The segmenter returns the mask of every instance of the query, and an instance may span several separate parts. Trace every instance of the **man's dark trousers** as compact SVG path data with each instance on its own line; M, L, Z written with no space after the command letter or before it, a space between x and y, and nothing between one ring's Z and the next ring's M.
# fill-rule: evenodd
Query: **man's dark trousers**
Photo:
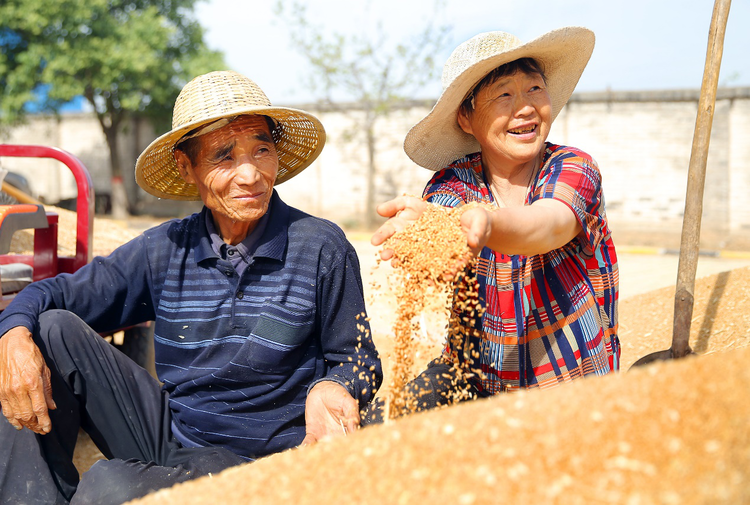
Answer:
M184 448L176 441L171 432L171 414L168 407L168 396L151 375L113 347L76 316L69 312L55 310L42 314L34 338L50 368L53 397L58 409L50 411L52 431L45 435L38 435L25 428L19 431L0 415L0 503L29 504L85 503L118 504L144 495L154 490L212 473L246 461L224 448ZM79 479L78 472L72 461L73 454L80 427L84 429L107 459L99 461Z

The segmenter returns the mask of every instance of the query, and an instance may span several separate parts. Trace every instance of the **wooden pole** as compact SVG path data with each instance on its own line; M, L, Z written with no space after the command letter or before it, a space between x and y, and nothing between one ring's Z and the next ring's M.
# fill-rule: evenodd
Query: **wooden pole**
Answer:
M685 208L682 231L675 299L672 352L673 358L680 358L690 353L689 340L693 309L695 280L700 244L700 234L705 176L720 67L722 56L725 31L731 0L716 0L710 25L706 58L689 166Z

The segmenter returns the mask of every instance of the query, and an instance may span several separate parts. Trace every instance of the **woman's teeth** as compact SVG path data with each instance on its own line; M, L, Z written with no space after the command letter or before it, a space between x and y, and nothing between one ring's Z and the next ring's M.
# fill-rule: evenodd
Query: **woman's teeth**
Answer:
M519 134L530 133L534 131L536 127L535 126L531 126L527 127L509 130L508 129L509 133L515 134Z

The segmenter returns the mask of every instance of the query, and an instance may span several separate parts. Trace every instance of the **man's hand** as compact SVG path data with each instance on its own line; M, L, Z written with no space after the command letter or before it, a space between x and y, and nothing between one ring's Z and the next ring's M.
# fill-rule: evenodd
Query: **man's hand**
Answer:
M312 444L325 437L333 435L340 435L355 431L360 423L359 404L344 387L333 381L322 381L315 385L310 391L307 398L305 410L306 430L306 436L301 445Z
M379 228L373 235L371 239L372 245L379 246L396 233L402 230L419 219L426 209L428 204L423 200L419 198L411 196L401 196L386 202L378 206L376 210L381 216L391 218ZM393 257L393 251L389 249L381 251L381 259L387 261Z
M31 333L25 327L14 327L0 338L0 406L3 414L16 429L28 428L38 434L46 434L52 429L48 409L56 409L52 396L50 372L38 347L34 344Z

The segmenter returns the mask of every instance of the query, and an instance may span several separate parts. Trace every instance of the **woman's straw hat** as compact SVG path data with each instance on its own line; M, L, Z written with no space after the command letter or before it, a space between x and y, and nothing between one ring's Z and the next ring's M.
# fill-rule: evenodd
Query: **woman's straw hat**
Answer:
M479 34L458 46L449 57L443 69L442 81L443 91L431 112L411 129L405 138L404 147L406 153L415 163L432 170L440 170L452 162L466 155L480 150L480 146L473 136L462 131L457 122L457 115L460 105L480 80L497 67L521 58L531 57L541 64L547 79L547 87L552 107L551 119L554 120L571 95L593 51L595 40L594 32L582 27L566 27L549 32L525 44L509 33L496 31Z
M180 200L200 200L197 187L184 181L180 175L173 154L174 147L188 132L222 118L230 118L245 114L256 114L269 116L280 125L279 134L276 138L276 148L279 159L279 169L275 184L279 184L298 174L315 160L322 150L325 142L325 129L316 117L303 111L282 107L273 107L267 97L255 82L240 74L229 71L219 71L202 75L187 83L176 100L173 113L172 130L153 141L137 159L135 174L137 183L147 192L161 198Z

